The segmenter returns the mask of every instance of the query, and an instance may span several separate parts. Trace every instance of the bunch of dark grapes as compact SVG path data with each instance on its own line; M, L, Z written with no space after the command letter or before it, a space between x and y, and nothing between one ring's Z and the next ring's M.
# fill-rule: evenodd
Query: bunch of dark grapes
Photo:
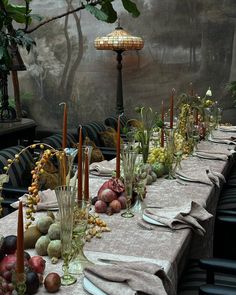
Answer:
M14 291L14 286L12 282L12 270L9 268L13 267L9 265L9 267L6 271L1 274L0 279L0 295L12 295L13 289Z

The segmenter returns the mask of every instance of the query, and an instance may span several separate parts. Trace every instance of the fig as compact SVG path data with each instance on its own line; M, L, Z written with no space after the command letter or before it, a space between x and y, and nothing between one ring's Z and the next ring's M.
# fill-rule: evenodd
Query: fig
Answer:
M103 190L100 195L99 198L101 200L105 202L109 203L118 198L117 197L117 196L115 192L108 188L104 190Z
M53 219L49 216L43 216L37 221L36 225L38 229L41 233L45 234L47 233L50 226L53 223Z
M35 249L38 255L44 256L47 255L47 249L49 242L50 244L50 240L48 236L48 235L44 236L41 236L37 241L35 245Z
M49 244L47 248L47 252L49 257L51 258L55 257L60 258L61 256L61 241L59 240L52 240Z
M61 285L61 279L60 277L57 273L53 272L51 273L50 273L45 277L44 284L45 288L49 293L53 293L58 291Z
M95 211L98 213L105 213L107 210L107 205L104 201L100 200L98 200L95 204Z
M59 240L60 238L60 224L58 223L54 223L52 224L51 224L48 231L48 235L50 240Z
M113 200L109 205L113 210L114 213L119 213L121 209L121 203L117 200Z
M15 253L17 246L17 236L13 235L10 235L5 237L3 243L5 245L3 245L5 249L5 254L11 254Z
M30 295L33 294L37 293L40 283L39 278L36 272L32 271L30 271L26 273L26 294Z

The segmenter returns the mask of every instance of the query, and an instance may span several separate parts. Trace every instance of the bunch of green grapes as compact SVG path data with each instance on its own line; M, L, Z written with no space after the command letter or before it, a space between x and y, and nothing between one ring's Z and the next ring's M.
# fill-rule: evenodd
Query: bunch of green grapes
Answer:
M175 132L174 136L174 140L175 148L176 152L181 151L182 151L185 139L184 138L182 134L178 132Z
M189 122L189 117L191 114L191 108L189 104L183 104L181 108L181 111L179 115L178 130L179 133L183 136L185 136L188 122Z
M163 147L155 147L151 149L148 159L148 162L151 164L153 164L157 162L161 163L165 163L167 159L167 152L165 148Z

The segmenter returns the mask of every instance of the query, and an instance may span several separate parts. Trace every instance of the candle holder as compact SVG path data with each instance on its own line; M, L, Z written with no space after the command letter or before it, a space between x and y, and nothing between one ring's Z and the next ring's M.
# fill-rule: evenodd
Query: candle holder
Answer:
M17 273L17 272L12 276L14 277L13 280L14 283L13 284L15 285L15 289L18 295L25 295L26 291L26 277L25 273Z
M73 276L69 274L69 263L73 257L72 252L72 239L73 221L73 217L75 198L75 189L70 186L60 186L55 188L55 191L58 203L59 208L60 220L60 234L61 238L62 250L63 265L62 267L63 271L63 275L61 278L61 284L65 286L70 285L75 283L77 279Z
M81 274L86 266L90 265L93 263L88 260L83 251L83 249L85 242L85 236L88 223L88 219L90 207L90 203L87 201L82 200L75 203L73 216L74 216L73 226L72 239L72 258L69 264L69 273L74 274Z

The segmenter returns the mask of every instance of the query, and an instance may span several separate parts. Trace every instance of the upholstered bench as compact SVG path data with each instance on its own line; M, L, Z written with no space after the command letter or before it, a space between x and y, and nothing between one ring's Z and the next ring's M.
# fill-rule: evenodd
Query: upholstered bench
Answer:
M218 266L217 261L221 260L214 260L208 259L210 260L201 260L199 261L195 260L189 261L182 275L179 283L178 288L177 295L190 295L209 294L213 295L214 294L228 295L232 293L227 293L227 289L228 290L236 292L236 273L235 271L223 273L219 273L219 268L215 275L215 285L210 285L206 286L207 280L207 270L209 269L208 265L212 262L212 264ZM217 293L218 289L226 291L224 293ZM235 292L231 294L236 294ZM224 261L221 262L224 264ZM212 270L214 269L212 266ZM201 292L199 291L201 288ZM223 266L222 269L223 271Z
M56 149L60 149L62 146L62 135L61 133L57 133L49 136L42 139L41 140L40 142L45 143ZM73 134L69 133L67 133L67 147L74 147L75 145L78 141Z
M113 130L112 128L111 135L109 129L105 125L104 123L97 121L93 121L89 123L82 125L82 131L83 141L85 144L89 144L88 138L92 143L93 147L99 149L101 152L104 159L109 160L113 159L116 155L116 145L114 140L116 136L114 128ZM110 140L108 136L105 141L105 139L106 135L110 135L112 136L110 138ZM100 161L102 160L101 158Z

